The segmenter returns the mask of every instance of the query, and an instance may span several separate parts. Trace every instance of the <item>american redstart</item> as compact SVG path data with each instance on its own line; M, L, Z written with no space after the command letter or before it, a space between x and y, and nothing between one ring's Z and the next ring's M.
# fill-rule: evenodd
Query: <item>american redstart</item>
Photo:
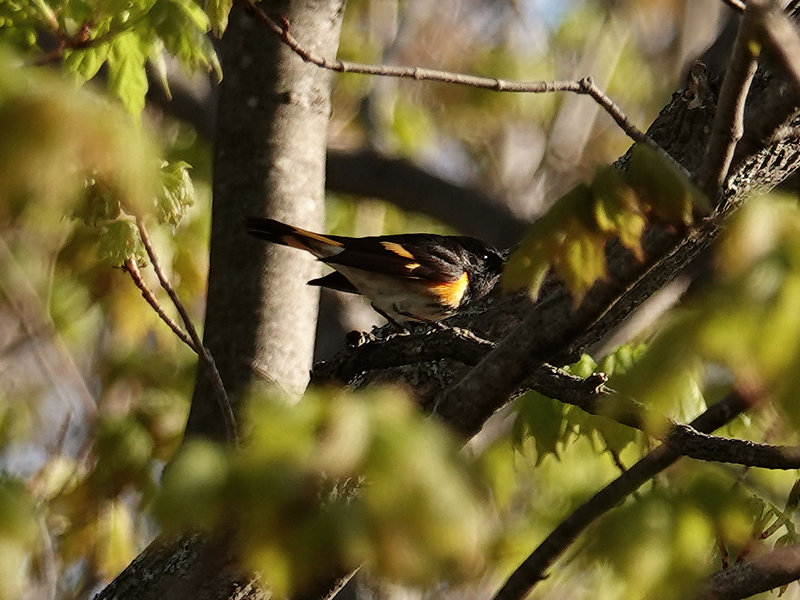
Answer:
M307 283L340 291L361 294L370 300L374 309L396 325L411 320L433 324L456 313L467 304L488 294L501 276L504 259L497 250L474 238L462 236L447 236L423 233L355 238L314 233L270 219L251 217L244 222L248 233L263 240L308 251L336 271Z

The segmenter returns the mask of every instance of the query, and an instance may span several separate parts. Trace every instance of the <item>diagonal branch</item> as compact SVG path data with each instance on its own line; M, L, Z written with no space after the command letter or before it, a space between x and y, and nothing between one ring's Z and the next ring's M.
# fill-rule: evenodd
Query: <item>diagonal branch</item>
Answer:
M673 278L715 239L721 229L721 224L755 187L775 185L777 181L758 182L758 175L769 172L760 162L760 156L749 157L728 177L730 144L723 144L718 140L720 154L711 153L712 159L704 161L704 165L718 164L708 172L716 187L716 177L723 172L727 176L725 187L715 188L714 197L719 199L714 217L704 221L691 231L679 235L654 228L645 235L644 245L646 257L643 262L634 261L622 248L612 246L608 251L609 279L594 286L579 306L575 307L563 286L552 285L549 295L544 293L518 326L514 329L469 373L441 393L438 405L440 415L466 435L474 435L491 414L505 404L526 374L535 371L547 362L559 365L575 360L575 354L619 323L647 297ZM789 169L797 168L797 154L782 154L792 165L786 164ZM749 65L753 57L741 51L737 58ZM730 122L720 117L717 111L717 129L725 131L721 123ZM738 98L741 94L731 92L731 97ZM697 112L688 103L688 110Z
M141 274L139 267L134 259L128 259L122 267L122 270L130 275L131 279L140 291L142 296L166 325L191 349L196 352L196 348L194 343L190 337L166 312L145 282Z
M757 24L763 13L763 0L750 0L747 4L737 35L732 53L730 66L725 75L719 97L704 165L701 171L699 187L712 201L717 199L730 169L737 143L742 138L744 130L744 112L746 98L757 69L757 61L753 46Z
M137 218L137 225L141 239L161 286L167 293L177 310L188 333L193 348L197 353L213 385L218 403L226 429L229 441L234 441L238 440L238 435L235 418L230 401L225 390L222 380L211 355L204 345L185 307L161 268L160 263L153 247L146 229L142 220Z
M777 547L769 552L717 572L711 577L707 587L693 600L736 600L748 597L792 583L800 578L800 543L784 547Z
M522 600L538 582L546 577L546 571L589 525L601 516L615 507L644 483L680 459L680 454L670 447L668 442L652 451L629 469L585 502L557 527L514 572L495 596L494 600ZM691 426L702 432L710 432L726 424L750 406L748 401L736 392L711 407L704 413L692 421Z

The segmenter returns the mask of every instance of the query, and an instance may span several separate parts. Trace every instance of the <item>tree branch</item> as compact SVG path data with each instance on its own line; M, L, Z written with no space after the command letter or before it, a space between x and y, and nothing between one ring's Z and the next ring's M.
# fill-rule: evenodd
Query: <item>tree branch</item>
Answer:
M142 296L153 309L159 317L192 351L197 352L196 346L189 335L184 331L180 327L165 311L153 293L144 281L138 266L134 259L129 259L122 267L123 271L129 274L133 282L140 291Z
M704 590L696 596L694 600L736 600L749 597L793 582L800 579L800 543L789 546L775 548L769 552L715 573Z
M470 331L454 328L445 330L432 330L410 335L392 335L383 341L367 334L357 340L346 350L330 361L315 365L311 382L313 386L323 386L333 382L345 385L351 383L362 372L446 359L473 366L494 349L495 344L477 337ZM613 391L606 386L607 377L600 372L585 379L570 374L546 363L525 379L522 384L512 395L517 397L526 392L532 390L552 399L577 407L590 414L603 416L639 430L645 430L645 422L653 422L655 417L648 408L632 400L614 397L612 406L607 402ZM800 468L800 447L765 444L746 440L709 435L687 425L670 421L670 430L661 440L683 456L699 460L735 464L751 467L786 470Z
M185 307L161 268L160 263L149 238L147 231L142 220L137 218L137 225L141 239L161 286L167 293L177 310L185 326L193 348L197 354L213 385L229 441L234 442L238 440L238 435L235 417L221 378L210 352L206 349Z
M726 438L707 434L699 431L688 425L675 425L665 441L671 448L684 456L706 461L722 462L769 469L800 469L800 446L780 446L753 442L746 440Z
M390 157L370 149L361 149L353 151L336 150L328 148L326 163L326 188L331 191L365 197L379 198L403 209L426 214L450 225L459 231L479 238L499 247L507 247L518 242L529 224L515 215L499 201L473 188L448 181L402 158Z
M592 522L615 507L644 483L677 461L680 455L666 443L653 450L616 479L585 502L560 524L513 573L496 595L494 600L519 600L525 598L535 584L546 577L546 571L556 560ZM702 432L710 432L726 424L748 407L749 403L741 395L734 393L711 407L704 413L692 421L691 426Z
M730 64L724 78L718 101L707 152L698 187L713 201L717 199L730 168L736 145L743 135L744 129L744 112L746 98L757 69L757 59L751 47L757 26L762 14L760 7L763 0L750 0L747 4L735 41Z
M290 32L290 23L284 18L280 24L271 18L252 0L240 0L259 23L279 37L287 46L305 61L334 72L343 73L350 73L431 81L461 85L502 92L530 93L569 92L590 96L607 112L628 137L635 141L649 146L658 152L663 153L662 149L628 119L617 105L593 83L590 76L577 81L533 81L523 82L417 67L377 65L371 65L327 59L304 47Z

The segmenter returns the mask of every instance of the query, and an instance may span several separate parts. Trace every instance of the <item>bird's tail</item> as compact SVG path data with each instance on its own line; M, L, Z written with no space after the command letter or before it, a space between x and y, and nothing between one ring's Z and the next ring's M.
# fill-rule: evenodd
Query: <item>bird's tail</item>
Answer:
M257 217L250 217L245 220L245 227L247 232L257 238L271 242L307 251L320 258L330 257L341 252L343 244L336 239L288 225L272 219Z

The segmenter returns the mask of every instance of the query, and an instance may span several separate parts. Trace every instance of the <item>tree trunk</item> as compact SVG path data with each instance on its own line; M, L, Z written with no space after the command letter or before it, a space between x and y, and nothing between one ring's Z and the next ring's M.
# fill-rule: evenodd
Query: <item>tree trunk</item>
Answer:
M214 358L235 409L242 394L254 380L265 378L290 394L304 390L312 360L319 290L304 283L317 275L318 265L310 255L252 240L244 231L241 220L249 215L270 216L308 229L324 229L325 142L330 108L330 73L304 62L241 9L231 13L230 25L220 46L224 78L220 91L215 140L213 202L210 265L204 343ZM341 0L321 0L314 2L269 2L273 18L288 17L294 34L315 51L326 56L335 56L343 5ZM186 434L224 438L223 421L209 380L201 372L196 385Z
M317 267L312 257L252 240L244 233L242 219L249 215L267 215L315 230L323 227L323 214L326 131L330 109L330 73L305 63L237 6L233 11L220 48L225 79L221 85L215 140L213 202L210 266L204 343L213 356L235 411L250 383L265 378L292 394L305 388L312 359L318 292L304 282L315 275ZM238 566L230 535L188 535L178 538L158 538L98 596L98 600L118 599L157 600L181 598L205 600L266 598L254 578ZM287 17L294 33L307 47L327 57L336 55L344 0L291 1L264 3L274 18ZM225 440L226 430L214 389L200 367L186 434Z

